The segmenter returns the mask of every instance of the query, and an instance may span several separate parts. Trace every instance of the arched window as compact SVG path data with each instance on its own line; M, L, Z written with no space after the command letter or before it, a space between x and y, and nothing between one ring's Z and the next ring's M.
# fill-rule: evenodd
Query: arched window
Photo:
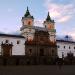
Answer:
M31 22L29 20L28 25L31 25Z

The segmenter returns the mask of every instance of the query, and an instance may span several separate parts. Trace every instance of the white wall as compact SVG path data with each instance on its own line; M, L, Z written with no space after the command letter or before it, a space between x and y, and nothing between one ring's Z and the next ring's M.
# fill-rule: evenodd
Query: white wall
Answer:
M71 51L74 55L75 57L75 51L74 46L75 48L75 43L65 42L61 42L57 41L57 48L58 46L60 47L56 49L58 50L58 55L61 59L62 55L62 51L64 55L64 57L68 55L66 54L69 53ZM65 49L64 47L65 45ZM69 48L70 46L70 50Z
M25 55L25 47L24 42L25 44L25 38L12 37L7 37L3 36L5 37L1 36L0 37L0 56L1 54L1 46L2 40L4 44L6 40L8 40L10 44L12 41L13 45L12 50L12 55ZM17 45L17 41L20 41L19 45L18 43Z

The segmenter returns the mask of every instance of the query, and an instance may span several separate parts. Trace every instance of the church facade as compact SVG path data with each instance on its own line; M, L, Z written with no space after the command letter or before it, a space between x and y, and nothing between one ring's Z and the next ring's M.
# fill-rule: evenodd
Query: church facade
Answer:
M40 27L34 26L34 18L30 13L28 7L27 8L25 15L23 16L21 22L22 20L22 25L20 29L21 33L21 35L0 34L0 55L3 56L7 57L14 56L21 56L36 57L47 57L51 58L49 57L56 58L58 55L60 59L61 57L62 59L62 55L67 56L67 53L72 52L75 56L75 42L73 41L65 40L67 41L61 40L57 40L56 37L56 33L55 24L54 20L52 20L49 14L49 11L47 17L43 23L43 26L45 27Z
M49 11L47 17L43 24L45 26L43 27L38 27L34 26L34 17L32 16L31 15L27 7L27 10L24 16L23 18L22 16L22 26L20 30L21 30L21 35L25 37L26 38L25 47L25 54L29 56L51 56L56 57L57 56L57 52L56 39L56 31L54 23L55 23L53 19L52 21L49 15Z

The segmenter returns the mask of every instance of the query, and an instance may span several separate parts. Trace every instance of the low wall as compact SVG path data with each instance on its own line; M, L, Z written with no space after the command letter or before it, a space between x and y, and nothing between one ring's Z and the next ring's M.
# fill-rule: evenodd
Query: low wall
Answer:
M51 61L53 63L50 59L49 57L35 57L21 56L9 56L11 57L0 56L0 65L36 65L43 64L41 65L46 64L47 64ZM51 63L50 62L50 64L51 64ZM54 62L54 64L55 64L55 63Z
M37 57L31 56L10 56L8 57L4 56L0 56L0 66L3 65L75 65L75 58L68 58L62 59L58 58L54 58L46 56L37 56L39 57L35 56Z

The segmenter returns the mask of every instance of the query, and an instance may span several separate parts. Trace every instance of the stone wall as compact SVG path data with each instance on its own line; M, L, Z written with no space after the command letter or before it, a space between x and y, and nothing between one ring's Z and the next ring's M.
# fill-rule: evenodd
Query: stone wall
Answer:
M0 56L0 65L34 65L47 64L51 64L51 61L53 63L53 60L55 62L55 58L54 60L52 58L44 56L39 57L38 55L38 57L30 56L9 56L11 57ZM54 63L55 64L57 63Z
M55 57L45 56L28 56L24 55L26 56L11 56L7 57L3 56L0 56L0 65L5 65L3 66L10 65L19 65L17 66L22 65L75 65L75 57L74 57L71 55L69 55L65 58L60 58L56 57L55 59Z

